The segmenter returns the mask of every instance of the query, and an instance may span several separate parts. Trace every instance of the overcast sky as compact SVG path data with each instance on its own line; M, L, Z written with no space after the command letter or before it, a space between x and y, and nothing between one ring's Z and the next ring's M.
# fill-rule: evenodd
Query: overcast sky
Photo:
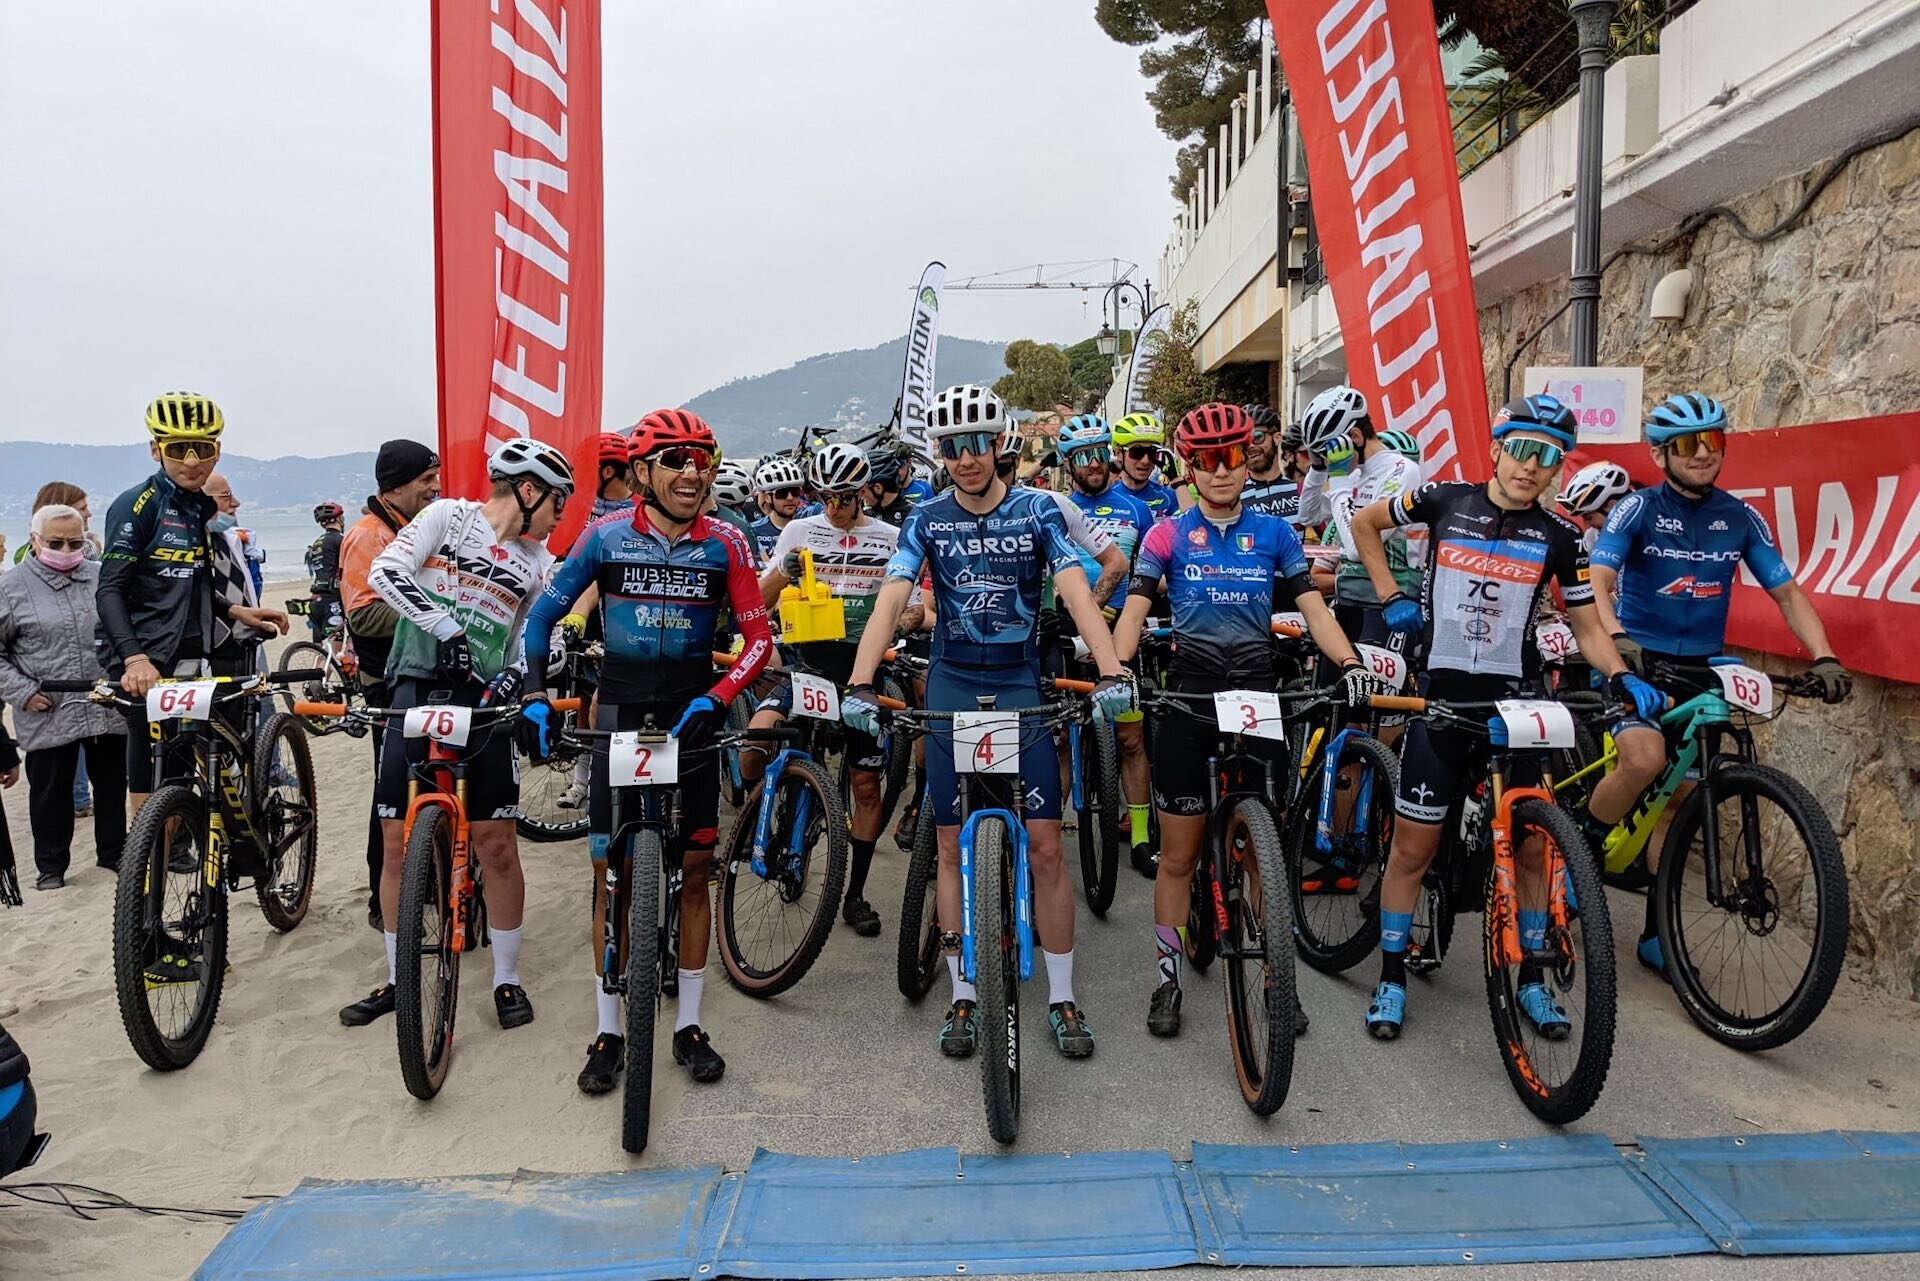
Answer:
M253 456L338 453L435 430L427 0L331 0L325 4L127 0L34 4L0 6L0 174L0 440L137 441L144 404L158 391L182 386L214 395L228 412L230 447ZM618 426L736 376L767 372L816 353L877 344L903 331L918 270L938 256L954 278L1042 262L1119 257L1152 274L1176 210L1166 187L1175 146L1154 129L1134 51L1110 42L1093 22L1091 0L810 0L808 4L605 0L603 26L607 263L606 416ZM943 305L943 331L972 338L1075 340L1099 327L1099 294L950 292Z

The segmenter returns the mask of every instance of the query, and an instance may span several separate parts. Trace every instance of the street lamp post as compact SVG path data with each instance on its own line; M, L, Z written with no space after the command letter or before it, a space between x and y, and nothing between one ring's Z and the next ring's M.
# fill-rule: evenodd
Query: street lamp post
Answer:
M1102 299L1103 326L1097 341L1098 351L1113 357L1112 372L1116 380L1120 375L1118 332L1122 327L1120 290L1131 290L1140 309L1142 328L1151 312L1151 282L1147 283L1144 289L1130 281L1120 280L1109 285ZM1113 299L1112 324L1106 322L1108 299ZM1133 341L1138 342L1137 330Z
M1570 278L1571 328L1571 359L1574 366L1596 365L1601 291L1600 241L1601 237L1604 80L1610 49L1609 31L1619 0L1570 0L1569 8L1577 26L1579 61L1579 112L1573 243L1573 266Z

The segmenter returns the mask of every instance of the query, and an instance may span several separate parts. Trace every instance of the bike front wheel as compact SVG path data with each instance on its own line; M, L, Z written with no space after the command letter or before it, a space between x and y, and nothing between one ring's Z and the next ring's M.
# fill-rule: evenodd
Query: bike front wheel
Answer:
M629 891L625 1015L626 1027L622 1145L627 1152L640 1153L647 1147L650 1122L654 1032L662 963L660 922L663 849L660 831L643 827L633 833L631 861L628 871Z
M941 967L942 956L936 894L938 863L937 834L931 816L923 811L916 819L914 837L907 871L896 952L897 986L904 997L917 1004L931 989Z
M589 820L587 803L589 770L587 754L561 732L553 734L554 752L545 762L521 761L520 801L515 827L520 836L535 843L550 843L578 839L586 834ZM558 731L570 728L581 722L582 712L554 713Z
M453 824L447 811L435 804L419 810L407 838L396 927L395 1022L398 1057L404 1084L413 1097L430 1101L441 1089L450 1070L462 956L454 950L451 876ZM469 915L468 938L478 938L477 922Z
M1078 839L1085 901L1095 916L1104 919L1115 895L1122 837L1122 805L1117 744L1111 723L1097 719L1082 727L1078 736L1079 760L1075 764L1081 775L1083 808L1078 820Z
M1822 807L1801 783L1769 766L1742 763L1722 766L1684 801L1669 833L1658 872L1659 936L1671 983L1683 1007L1700 1028L1720 1043L1746 1051L1771 1049L1792 1041L1814 1022L1831 996L1844 962L1849 926L1849 889L1840 847ZM1717 902L1708 893L1705 830L1709 789L1718 847L1720 894Z
M1289 1091L1293 1067L1298 1008L1294 954L1294 930L1279 835L1270 811L1254 800L1234 800L1223 828L1225 884L1223 888L1229 931L1222 943L1229 1036L1240 1090L1248 1107L1257 1115L1268 1116L1281 1107Z
M1390 848L1398 766L1390 750L1372 737L1352 733L1342 741L1335 777L1336 794L1326 800L1330 813L1328 849L1318 846L1319 787L1304 788L1289 817L1285 853L1299 958L1324 973L1343 973L1371 955L1379 944L1378 888ZM1320 777L1322 765L1316 760L1309 777Z
M772 786L770 803L763 783L740 813L728 840L720 895L718 939L725 970L734 987L749 995L765 999L787 991L803 978L824 948L838 911L848 865L848 826L839 796L817 761L791 756ZM774 805L763 878L752 868L753 848L762 803Z
M112 959L116 994L123 1025L134 1050L149 1067L166 1072L187 1067L201 1052L211 1032L223 990L227 951L228 901L222 873L209 868L206 845L207 817L202 801L190 789L176 784L161 787L143 803L126 840L117 879L112 926Z
M1017 1139L1020 1105L1019 996L1020 977L1013 884L1012 840L1004 819L990 816L982 818L974 828L972 858L973 888L974 959L980 1010L982 1084L989 1132L996 1141L1008 1145Z
M314 887L317 858L317 798L307 733L301 721L285 713L270 716L256 737L251 779L253 796L252 819L261 848L263 871L255 880L256 896L265 918L275 930L285 933L300 925L308 911Z

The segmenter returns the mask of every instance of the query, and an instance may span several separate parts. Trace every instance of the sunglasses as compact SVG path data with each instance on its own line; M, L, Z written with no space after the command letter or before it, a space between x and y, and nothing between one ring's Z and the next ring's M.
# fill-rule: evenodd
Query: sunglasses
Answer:
M1252 433L1251 439L1254 444L1262 444L1273 438L1273 434L1268 430L1256 428Z
M1097 464L1109 464L1112 458L1111 449L1106 445L1093 445L1070 450L1067 455L1068 464L1075 466L1081 466Z
M1509 439L1502 442L1503 452L1520 463L1536 462L1540 467L1549 469L1557 466L1565 455L1565 450L1555 444L1537 439L1526 438L1522 439Z
M834 507L857 504L860 500L860 493L856 492L832 493L823 494L821 499L823 506Z
M217 457L219 450L219 443L211 441L190 441L166 442L160 446L163 457L174 462L204 461Z
M674 472L682 472L690 467L695 471L704 472L713 468L717 459L714 451L699 446L671 446L650 456L648 461Z
M60 551L83 551L87 545L86 540L82 538L63 539L41 537L41 544L45 549Z
M804 500L804 491L797 487L787 487L769 491L769 496L775 500Z
M1126 448L1126 457L1131 461L1153 460L1157 459L1160 447L1148 444L1134 444Z
M1727 439L1726 430L1712 429L1675 437L1666 442L1666 447L1673 453L1683 458L1691 457L1702 448L1712 452L1724 452Z
M1223 470L1229 471L1245 466L1247 458L1247 448L1243 443L1197 448L1187 456L1191 470L1197 473L1213 473Z
M941 438L938 443L941 459L954 462L964 455L969 454L977 458L997 458L1000 433L990 431L962 433Z

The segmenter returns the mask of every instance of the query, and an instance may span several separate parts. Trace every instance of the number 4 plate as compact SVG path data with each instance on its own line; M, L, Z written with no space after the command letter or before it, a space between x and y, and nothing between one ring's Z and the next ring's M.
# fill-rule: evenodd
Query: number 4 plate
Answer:
M464 707L427 705L408 709L403 722L403 735L409 738L427 738L451 747L462 747L467 744L471 727L472 709Z
M1774 693L1770 677L1765 673L1743 664L1714 665L1713 670L1719 679L1725 699L1734 706L1757 715L1770 715L1774 708Z
M609 741L609 784L615 787L631 787L673 785L678 783L678 740L670 737L658 741L640 742L640 732L614 732Z
M1576 745L1575 729L1570 710L1563 704L1550 700L1511 699L1498 701L1496 705L1506 729L1509 747L1519 749L1572 748Z
M955 712L953 733L955 768L961 772L981 774L1011 775L1018 773L1020 756L1019 715L1013 711Z
M158 683L149 689L146 699L147 720L152 721L177 720L207 720L210 716L217 686L214 681Z
M1245 736L1284 741L1285 736L1282 721L1282 713L1276 694L1270 691L1240 691L1215 692L1217 724L1221 730Z
M796 672L790 676L793 694L792 705L793 714L837 722L841 716L839 694L832 682L811 674Z

